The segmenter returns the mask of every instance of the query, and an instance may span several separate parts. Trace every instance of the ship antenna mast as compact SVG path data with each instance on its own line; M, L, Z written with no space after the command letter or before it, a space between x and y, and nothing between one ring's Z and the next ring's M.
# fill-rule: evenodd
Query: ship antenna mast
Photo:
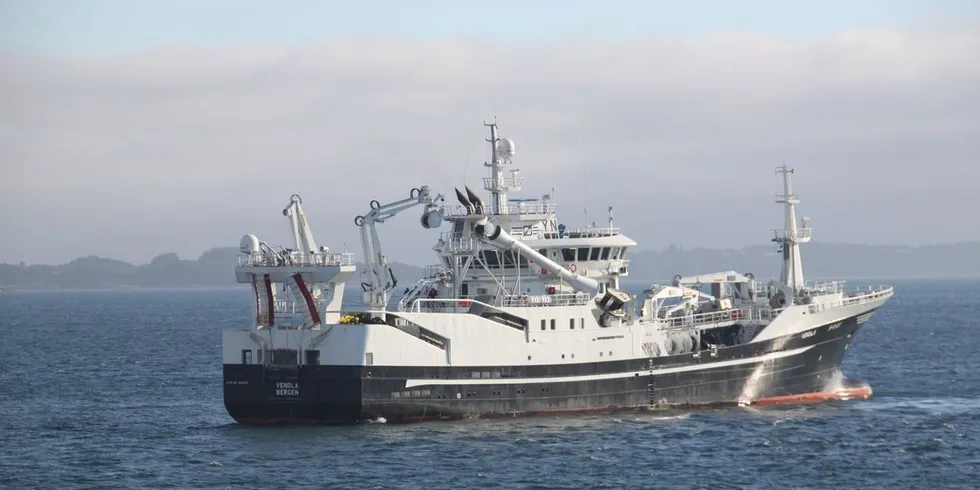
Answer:
M804 217L801 228L797 226L795 210L795 205L800 202L797 195L793 192L791 178L794 171L784 164L776 169L776 173L783 174L783 193L777 195L776 203L785 204L785 222L784 229L775 231L773 241L781 244L783 259L781 282L793 290L798 291L804 287L803 272L799 244L809 242L811 238L811 230L808 226L808 219Z
M490 169L490 176L484 179L484 188L491 193L491 213L496 214L508 214L508 192L519 192L523 179L517 175L519 170L511 170L509 175L505 175L504 165L510 163L514 154L515 147L512 140L498 137L496 117L493 122L484 122L484 126L490 128L490 138L485 140L491 144L491 161L483 164Z

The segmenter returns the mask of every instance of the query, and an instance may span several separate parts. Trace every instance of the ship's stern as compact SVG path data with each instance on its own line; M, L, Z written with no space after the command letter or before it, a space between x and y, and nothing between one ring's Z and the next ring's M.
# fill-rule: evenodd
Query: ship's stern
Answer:
M238 423L254 425L265 424L343 424L356 423L362 419L362 365L319 365L319 350L302 350L287 348L269 349L262 346L257 334L247 330L224 331L223 340L223 396L226 410Z

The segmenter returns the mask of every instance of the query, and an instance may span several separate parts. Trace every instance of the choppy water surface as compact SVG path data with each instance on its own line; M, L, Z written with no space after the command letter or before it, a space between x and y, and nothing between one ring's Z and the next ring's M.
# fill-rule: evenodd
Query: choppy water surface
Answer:
M977 488L980 484L980 303L974 293L980 281L922 281L895 281L899 293L858 333L844 367L847 375L868 380L876 392L872 400L793 407L658 412L401 425L374 424L351 427L254 428L238 426L226 414L221 400L220 330L248 324L250 301L248 289L188 291L0 292L0 488L548 488Z

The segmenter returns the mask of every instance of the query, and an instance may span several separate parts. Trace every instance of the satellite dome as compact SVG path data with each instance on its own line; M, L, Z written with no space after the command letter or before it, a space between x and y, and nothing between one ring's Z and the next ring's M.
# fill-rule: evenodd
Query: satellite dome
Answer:
M498 155L505 158L509 158L514 156L515 152L515 146L513 140L507 138L503 138L498 141L497 146L497 151Z
M259 239L255 235L251 234L248 234L243 236L240 242L240 252L243 254L250 255L259 253L260 251Z

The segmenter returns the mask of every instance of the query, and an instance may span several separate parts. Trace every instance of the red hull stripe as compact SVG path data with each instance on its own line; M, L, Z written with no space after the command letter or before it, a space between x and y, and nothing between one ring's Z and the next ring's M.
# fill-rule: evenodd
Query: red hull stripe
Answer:
M872 391L870 387L861 387L859 388L843 389L839 391L818 392L774 397L757 399L751 402L752 405L764 405L806 403L823 402L825 401L838 400L866 399L871 397Z
M293 277L301 293L304 298L310 313L311 318L314 324L321 324L320 319L312 296L300 273L295 273Z
M252 282L253 290L255 298L255 316L257 325L261 325L262 320L261 311L261 304L258 286L257 279L253 274L252 278Z
M270 327L274 324L274 298L271 279L267 273L264 277L265 285L266 292L268 300L268 323Z

